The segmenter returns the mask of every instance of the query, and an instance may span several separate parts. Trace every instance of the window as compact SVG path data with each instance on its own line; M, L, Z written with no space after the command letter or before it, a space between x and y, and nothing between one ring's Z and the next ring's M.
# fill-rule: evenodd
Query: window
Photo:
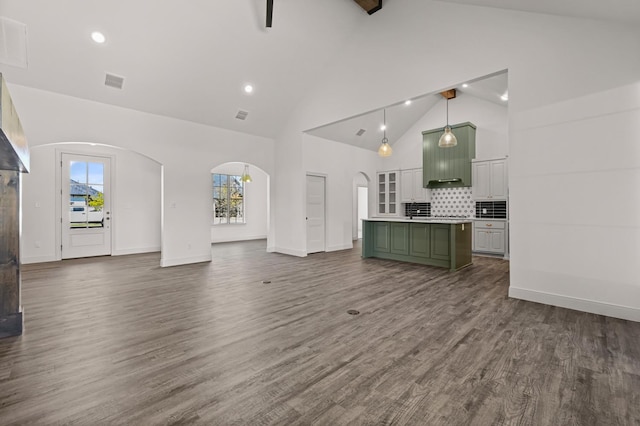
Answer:
M242 182L240 175L212 174L213 186L213 225L226 224L245 223L244 204L244 182Z

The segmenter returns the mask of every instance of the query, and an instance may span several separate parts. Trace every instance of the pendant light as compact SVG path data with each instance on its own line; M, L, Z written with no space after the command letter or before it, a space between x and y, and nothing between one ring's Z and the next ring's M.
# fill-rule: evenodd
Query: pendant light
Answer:
M245 164L243 173L241 177L241 181L247 183L252 182L252 179L250 175L248 170L249 166Z
M444 134L439 138L438 146L442 148L448 148L453 147L457 145L457 140L456 136L452 133L451 128L448 123L448 103L450 97L444 94L448 92L443 92L443 96L446 97L446 126L444 129ZM455 97L455 88L454 91L452 97Z
M386 109L384 109L383 112L383 137L382 142L378 150L378 155L381 157L388 157L392 155L392 149L388 142L388 140L386 137Z

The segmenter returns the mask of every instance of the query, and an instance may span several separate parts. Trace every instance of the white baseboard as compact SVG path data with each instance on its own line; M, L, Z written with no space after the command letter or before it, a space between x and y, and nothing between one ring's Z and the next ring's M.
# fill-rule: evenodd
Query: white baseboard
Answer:
M212 238L211 241L212 244L215 243L234 242L241 241L248 241L265 239L268 237L265 235L258 235L254 236L238 237L224 238L218 239Z
M211 262L212 260L211 254L207 254L209 255L204 255L184 258L170 259L161 259L161 267L167 267L183 265L196 263Z
M54 256L37 256L35 257L25 257L21 258L21 264L27 264L40 263L49 262L60 261Z
M306 251L301 250L285 249L287 248L278 247L274 247L272 248L268 248L267 251L270 252L275 252L288 255L299 257L306 257L307 255Z
M632 321L640 322L640 309L619 305L600 302L595 301L550 293L536 291L513 287L509 287L509 297L529 301L555 306L596 314Z
M343 245L330 246L325 249L328 252L344 250L351 249L353 248L353 244L345 244Z
M112 250L112 256L118 256L136 254L145 253L160 252L162 247L158 246L156 247L144 247L140 248L124 249Z

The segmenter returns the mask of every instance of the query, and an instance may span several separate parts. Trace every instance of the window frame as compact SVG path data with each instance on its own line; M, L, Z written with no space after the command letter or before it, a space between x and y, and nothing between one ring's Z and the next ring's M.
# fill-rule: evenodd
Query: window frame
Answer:
M219 173L211 173L212 195L212 226L239 225L244 225L247 223L246 218L246 187L239 174ZM219 187L219 189L227 188L226 193L226 204L227 208L224 216L218 215L216 207L217 204L216 191ZM232 205L232 200L233 194L232 187L238 188L238 184L241 191L241 210L236 212L236 216L232 216L232 208L228 208ZM221 176L220 182L225 181L219 185L216 185L216 176ZM241 221L237 220L241 217Z

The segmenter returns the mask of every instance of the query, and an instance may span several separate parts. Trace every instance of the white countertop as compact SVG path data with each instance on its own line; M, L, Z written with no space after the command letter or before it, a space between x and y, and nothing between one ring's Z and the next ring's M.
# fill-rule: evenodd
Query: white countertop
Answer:
M456 224L471 223L474 219L454 219L432 218L425 218L423 217L410 219L406 217L371 217L373 218L364 219L362 220L372 221L393 222L416 223L425 223L448 224Z

